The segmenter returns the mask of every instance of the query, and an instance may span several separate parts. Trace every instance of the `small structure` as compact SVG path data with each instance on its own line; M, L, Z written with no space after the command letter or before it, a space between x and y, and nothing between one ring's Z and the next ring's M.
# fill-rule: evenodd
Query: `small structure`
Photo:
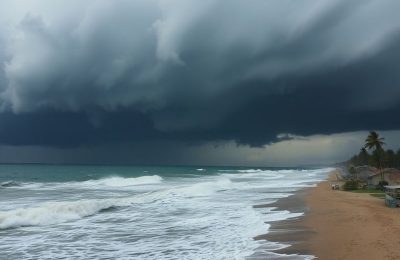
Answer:
M389 185L393 186L400 185L400 170L391 168L388 168L384 169L384 179ZM381 180L381 175L380 173L376 173L376 174L369 176L368 181L369 186L373 187L378 185Z
M348 176L351 177L357 178L361 186L360 188L362 187L366 187L370 189L374 189L377 185L379 182L378 178L380 176L379 171L377 168L366 165L364 166L360 166L354 167L356 172L355 171L355 176ZM374 182L377 180L377 183ZM378 176L377 177L373 177L376 176Z
M400 185L395 185L397 186L385 186L385 205L392 208L400 206Z
M361 181L367 182L370 177L379 173L379 169L378 169L374 167L365 165L366 166L359 166L355 167L357 178L358 179Z
M331 189L334 190L340 190L341 182L343 181L342 178L342 172L340 171L336 171L335 174L336 180L332 180L331 183Z

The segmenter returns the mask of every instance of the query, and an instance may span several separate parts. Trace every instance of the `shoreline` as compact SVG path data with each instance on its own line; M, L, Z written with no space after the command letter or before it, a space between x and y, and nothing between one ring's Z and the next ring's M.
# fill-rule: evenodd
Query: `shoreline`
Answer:
M288 210L295 213L303 213L302 216L271 223L269 233L264 235L263 238L271 241L289 245L288 247L274 251L276 253L291 256L313 256L313 254L308 246L306 241L312 236L314 231L304 224L304 219L310 210L306 202L306 198L312 188L305 188L298 191L293 195L281 200L274 205L280 210Z
M305 215L301 218L284 221L271 227L271 233L266 235L266 239L282 243L286 242L292 246L276 251L276 253L291 254L312 255L319 259L400 259L400 220L400 208L387 208L383 200L366 194L332 190L331 183L335 177L335 171L330 174L329 179L320 183L316 187L307 189L302 193L294 195L298 201L304 200L305 206ZM279 237L279 232L274 234L274 230L279 230L279 225L285 231Z
M270 226L268 233L260 235L254 238L256 240L265 240L270 242L288 246L281 249L267 250L267 252L259 251L246 259L256 260L267 259L282 259L295 260L312 258L313 256L309 249L304 246L304 240L310 236L312 232L310 229L302 224L302 220L309 210L305 202L305 198L308 192L311 188L304 188L294 192L294 194L288 197L280 199L274 203L265 205L256 205L253 207L275 207L274 211L290 211L290 213L303 213L303 215L296 217L268 223Z

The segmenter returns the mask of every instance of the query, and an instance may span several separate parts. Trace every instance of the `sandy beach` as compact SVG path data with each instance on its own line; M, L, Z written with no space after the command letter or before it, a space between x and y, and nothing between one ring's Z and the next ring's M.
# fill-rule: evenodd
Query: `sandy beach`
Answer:
M363 194L348 192L331 190L330 181L320 183L316 188L310 190L305 197L305 202L309 208L309 212L303 220L302 225L313 231L304 246L309 249L307 251L321 259L400 259L400 208L393 209L385 207L383 200L373 197L368 194ZM331 174L331 180L335 175Z

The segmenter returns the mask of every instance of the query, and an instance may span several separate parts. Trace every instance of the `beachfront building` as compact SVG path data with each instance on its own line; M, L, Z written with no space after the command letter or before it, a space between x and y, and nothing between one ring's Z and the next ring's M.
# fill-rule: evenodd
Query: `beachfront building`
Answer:
M393 186L398 185L400 185L400 170L392 168L388 169L384 169L384 179L388 184L389 185ZM368 182L368 186L375 187L378 185L381 180L381 175L380 173L376 173L376 174L370 176Z
M377 175L378 174L379 176L379 169L366 165L364 166L360 166L354 167L355 171L355 176L351 176L351 177L356 178L361 182L360 184L360 188L366 186L369 188L375 188L376 185L372 183L372 177Z
M369 166L365 165L367 166L361 166L355 167L356 175L357 175L357 179L367 182L370 177L378 173L379 171L377 168Z

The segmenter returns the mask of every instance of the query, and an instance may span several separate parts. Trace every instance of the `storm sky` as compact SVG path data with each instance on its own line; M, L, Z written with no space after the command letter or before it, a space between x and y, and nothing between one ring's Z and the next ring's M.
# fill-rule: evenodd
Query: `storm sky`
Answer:
M400 20L398 16L399 0L330 0L322 1L300 0L119 0L56 1L50 0L2 0L0 4L0 162L192 164L280 165L325 164L344 160L360 149L368 130L377 130L387 138L388 148L400 148Z

